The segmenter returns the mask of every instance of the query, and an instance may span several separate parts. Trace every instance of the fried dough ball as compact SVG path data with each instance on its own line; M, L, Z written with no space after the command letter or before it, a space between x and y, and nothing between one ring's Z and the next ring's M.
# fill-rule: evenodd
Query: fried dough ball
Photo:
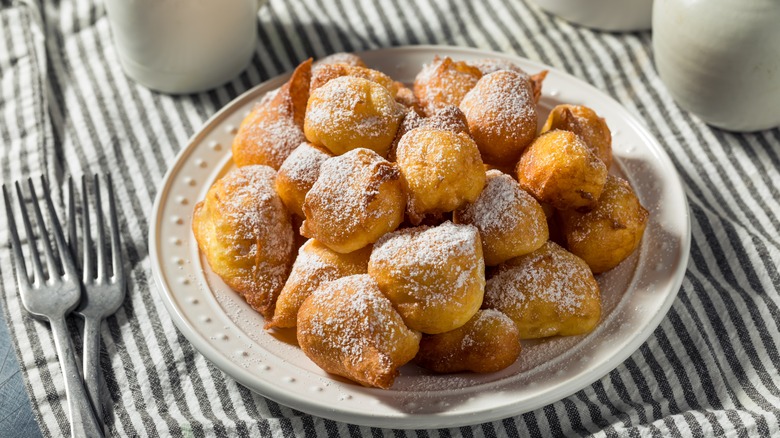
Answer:
M555 130L539 136L522 156L517 166L517 173L519 184L539 201L548 203L560 210L587 208L593 208L600 197L607 178L607 167L584 143L577 135L569 131Z
M641 204L627 181L614 175L608 175L604 189L594 209L588 212L566 211L559 212L559 221L569 251L582 258L596 275L612 269L634 252L640 243L648 220L649 213Z
M541 97L542 89L542 84L548 73L547 69L534 75L529 75L521 68L510 61L496 58L489 58L471 62L470 64L479 69L483 76L501 70L510 70L525 75L530 81L533 92L534 102L538 103Z
M601 313L601 300L599 287L592 273L584 261L552 242L548 242L539 249L531 253L508 261L500 266L495 274L487 281L483 308L496 309L504 313L514 321L518 328L521 339L532 339L558 335L565 336L585 334L593 330L599 321Z
M318 68L323 65L336 64L346 64L351 66L362 67L366 67L365 62L359 56L352 53L342 52L337 52L320 59L316 63L315 68Z
M274 189L275 171L268 166L251 165L234 169L219 180L209 189L204 200L196 204L193 214L193 231L199 246L212 269L229 286L241 295L250 305L267 319L272 316L277 297L282 288L294 258L294 233L290 220L290 216Z
M425 115L432 116L442 107L446 105L459 105L464 96L474 87L482 76L479 69L461 61L454 61L448 57L443 58L435 57L431 64L424 65L416 77L413 88L415 95L423 108Z
M275 312L272 319L265 324L266 329L277 327L284 328L295 327L298 310L308 296L312 293L323 283L347 276L366 273L371 250L370 246L345 254L336 253L314 239L309 239L300 249L293 265L292 270L277 300Z
M571 105L557 105L551 112L541 132L545 132L557 129L570 131L579 136L590 149L606 166L608 170L612 166L612 135L604 119L600 117L591 109L585 106Z
M471 135L478 146L484 161L491 164L506 166L514 164L522 152L535 138L537 129L537 113L531 85L526 75L507 70L501 70L482 77L472 90L464 97L459 106L466 117Z
M422 337L418 353L414 360L417 365L438 373L453 373L467 371L478 373L496 372L513 364L520 355L521 347L519 332L514 322L505 314L493 309L480 310L464 325L452 331L434 335L426 335Z
M306 195L318 178L322 164L333 155L306 142L302 142L283 163L279 169L276 177L275 186L277 192L290 212L300 217L304 217L302 206Z
M475 201L462 207L454 212L454 222L475 225L480 232L485 263L489 266L497 265L511 258L532 252L542 246L548 239L548 232L546 216L541 206L531 195L524 191L512 177L496 170L489 170L483 191Z
M422 126L426 119L412 110L407 110L406 114L399 126L394 139L389 149L387 159L394 162L398 160L396 154L398 144L405 134L414 129Z
M327 372L342 376L364 385L387 389L391 387L399 372L399 368L414 358L419 348L420 334L406 327L401 317L368 275L353 275L322 284L301 305L297 318L297 339L304 353L316 364Z
M398 83L382 72L364 67L354 66L347 64L325 64L317 66L313 71L310 88L310 91L313 92L324 84L337 77L350 76L358 77L372 81L382 86L389 91L391 95L395 98L398 91Z
M383 293L388 297L410 328L429 334L443 333L464 325L478 310L482 301L485 281L482 248L478 230L470 225L457 225L450 222L434 227L423 226L403 229L383 236L374 246L368 265L368 272L377 282Z
M306 218L301 228L301 234L307 237L316 239L338 253L349 253L377 241L381 236L396 229L403 219L405 207L405 198L398 168L371 150L359 148L337 157L330 158L321 165L319 177L305 197L303 209Z
M309 85L311 77L311 58L297 66L289 81L282 86L271 99L268 94L242 122L232 144L233 160L237 166L261 164L278 169L295 148L305 140L303 129L305 112L309 95Z
M413 111L409 111L399 126L396 136L391 146L388 157L391 161L396 161L396 154L397 146L403 136L411 130L422 126L455 132L469 134L468 127L465 117L458 107L453 105L447 105L439 109L437 113L430 117L423 117Z
M370 149L385 157L404 114L403 106L396 103L389 91L373 81L352 76L343 76L331 80L311 93L308 103L304 124L304 131L307 139L315 145L324 147L337 156L359 147Z
M419 223L426 214L447 212L452 211L468 202L473 202L482 190L485 182L485 171L477 146L467 134L439 129L423 127L412 130L403 136L396 151L396 160L401 173L408 200L407 212L413 224Z

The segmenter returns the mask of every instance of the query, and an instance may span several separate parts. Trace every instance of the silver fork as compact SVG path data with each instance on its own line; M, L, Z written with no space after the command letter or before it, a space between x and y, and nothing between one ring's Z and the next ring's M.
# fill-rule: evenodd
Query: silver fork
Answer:
M48 276L45 274L19 181L15 184L22 220L29 245L34 276L30 279L23 256L22 248L12 210L10 196L5 184L2 187L22 304L32 317L49 322L51 328L65 383L65 389L70 416L71 436L76 437L103 437L103 432L95 416L81 379L65 320L66 316L78 305L81 293L76 267L69 253L50 195L46 181L41 177L42 187L54 238L53 250L36 194L32 179L27 180L35 217L40 233L40 241L45 253Z
M100 366L99 355L101 343L100 327L104 318L116 312L124 301L126 288L123 261L113 189L110 176L106 176L110 229L110 261L111 271L109 276L109 263L106 252L106 226L102 208L100 182L96 174L93 179L93 192L96 228L95 257L92 257L91 220L87 178L83 175L81 188L82 196L82 283L84 288L81 300L76 312L84 318L83 355L83 368L85 384L98 418L102 419L102 405L100 395ZM73 180L69 179L69 201L68 224L69 240L74 257L78 257L76 222L76 206Z

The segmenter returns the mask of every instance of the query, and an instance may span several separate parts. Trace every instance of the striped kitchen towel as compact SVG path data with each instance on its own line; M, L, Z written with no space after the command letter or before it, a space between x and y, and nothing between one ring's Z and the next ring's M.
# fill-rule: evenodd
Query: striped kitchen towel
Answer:
M650 32L619 34L594 32L559 20L520 0L397 0L272 0L258 15L260 43L250 68L229 84L207 93L176 97L153 93L124 77L112 44L103 2L95 0L0 1L0 176L4 182L42 173L59 188L70 174L111 173L116 183L121 227L131 268L126 304L103 327L104 350L101 359L107 386L106 421L111 434L119 436L458 436L596 435L603 436L771 436L780 434L780 380L778 376L780 329L780 128L752 134L733 134L708 127L673 103L653 67ZM351 425L313 417L275 403L240 386L204 359L176 329L152 289L147 243L151 207L163 175L181 147L211 114L253 85L288 70L302 60L331 53L409 44L443 44L475 47L520 55L564 70L607 92L642 120L669 153L684 183L692 214L691 260L677 300L654 334L623 364L590 386L565 399L529 413L494 422L440 431L392 431ZM34 413L44 437L69 434L63 382L48 328L24 316L16 287L4 215L0 219L0 303L11 332Z

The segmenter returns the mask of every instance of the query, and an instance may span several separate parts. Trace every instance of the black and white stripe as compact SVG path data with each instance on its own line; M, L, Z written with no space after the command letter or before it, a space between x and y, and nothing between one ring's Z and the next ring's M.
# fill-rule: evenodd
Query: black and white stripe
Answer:
M692 436L709 435L768 436L780 433L780 381L778 377L780 320L780 129L741 135L714 130L679 108L666 92L653 66L650 33L608 34L573 26L524 2L506 0L470 1L404 0L395 2L340 0L271 1L258 15L259 45L251 66L240 77L214 91L176 98L154 93L125 78L110 40L110 32L102 2L95 0L43 0L41 29L35 11L24 2L0 0L0 176L4 182L42 173L60 186L67 176L99 172L115 174L122 232L131 266L129 295L124 306L104 327L103 367L113 412L106 417L114 435L187 436L444 436L605 435ZM150 292L150 269L147 251L148 213L164 172L186 140L210 114L253 85L288 70L306 57L404 44L451 44L515 53L567 71L606 91L639 117L666 148L684 182L692 211L693 239L690 265L677 300L652 337L622 365L586 389L537 411L491 423L441 431L394 431L355 426L311 417L261 397L229 379L197 353L169 321L162 303ZM0 247L0 302L14 338L36 417L45 437L67 434L62 380L48 329L23 317L7 245ZM9 240L3 229L0 242Z

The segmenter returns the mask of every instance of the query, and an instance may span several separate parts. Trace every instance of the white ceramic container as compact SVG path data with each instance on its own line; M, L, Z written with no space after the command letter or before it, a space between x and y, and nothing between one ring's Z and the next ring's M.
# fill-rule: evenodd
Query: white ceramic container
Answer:
M656 67L666 87L681 107L695 114L708 124L727 130L749 132L780 126L780 0L655 0L653 15L653 45Z
M608 31L637 31L650 29L653 0L533 0L539 7L568 21L591 28Z
M191 93L210 89L230 80L246 68L254 54L257 38L257 10L265 1L249 0L106 0L106 6L115 46L125 73L139 83L152 89L168 93Z

